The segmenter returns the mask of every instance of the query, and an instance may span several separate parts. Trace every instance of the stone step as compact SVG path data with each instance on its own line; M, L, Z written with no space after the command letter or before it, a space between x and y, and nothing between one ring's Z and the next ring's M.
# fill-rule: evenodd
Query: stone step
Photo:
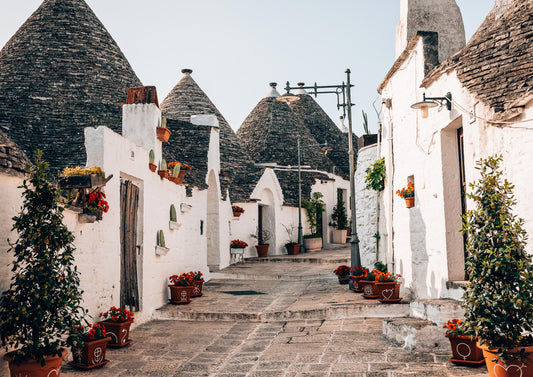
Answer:
M306 320L331 320L361 318L379 318L404 317L408 315L410 306L406 303L392 304L382 304L378 302L371 304L334 304L328 307L316 308L305 308L292 310L266 311L248 311L244 312L228 311L190 310L184 310L185 306L180 307L173 305L166 305L155 311L152 318L158 320L199 321L238 321L261 322L293 321Z
M409 317L407 318L399 318L387 319L383 321L383 334L385 338L394 343L409 351L426 352L448 352L450 348L448 339L444 335L444 329L433 322L422 319Z
M316 256L312 253L302 254L303 255L293 256L284 255L274 256L270 256L263 258L253 257L245 258L246 263L256 263L279 262L305 263L320 264L345 264L349 265L350 261L350 257L334 256L329 257L327 256Z
M410 316L416 318L427 320L432 322L439 326L441 326L449 320L456 318L459 319L464 317L464 310L461 306L461 302L453 299L419 299L411 302L411 311Z
M301 280L305 281L314 280L337 280L337 277L333 273L310 275L303 275L293 274L289 275L285 274L264 274L241 272L236 272L224 270L216 272L210 273L210 279L235 280L248 280L252 281L265 280L273 280L296 281Z

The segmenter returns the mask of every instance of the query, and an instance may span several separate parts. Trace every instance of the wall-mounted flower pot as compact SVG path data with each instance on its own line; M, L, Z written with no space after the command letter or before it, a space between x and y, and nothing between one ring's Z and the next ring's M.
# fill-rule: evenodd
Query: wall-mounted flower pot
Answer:
M158 170L158 173L161 178L162 179L166 178L168 179L169 177L168 170Z
M415 201L414 203L415 198L413 197L406 197L408 198L404 198L406 205L407 208L411 208L414 207Z
M170 249L169 248L157 245L156 247L155 245L155 254L160 256L162 255L166 255Z
M233 216L238 218L239 217L241 216L242 212L239 212L233 211Z
M152 163L149 163L149 168L152 172L156 172L157 169L157 165Z
M171 132L168 128L158 127L157 128L157 137L160 141L164 142L168 142Z

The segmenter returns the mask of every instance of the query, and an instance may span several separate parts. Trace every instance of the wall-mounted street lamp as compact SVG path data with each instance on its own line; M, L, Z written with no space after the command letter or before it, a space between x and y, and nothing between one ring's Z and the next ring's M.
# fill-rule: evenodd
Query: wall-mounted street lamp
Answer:
M350 202L352 211L351 232L351 267L360 266L361 262L359 247L359 241L357 233L356 220L355 186L354 175L355 170L354 159L355 154L353 144L352 119L351 107L354 105L351 102L351 89L353 86L350 81L350 68L345 71L348 80L339 85L334 85L318 86L315 82L314 86L305 86L301 83L296 87L291 87L288 81L285 89L288 92L282 96L276 98L280 101L287 102L286 98L298 96L290 95L290 90L309 90L309 94L313 94L316 98L318 94L328 94L326 93L336 94L337 98L337 109L343 108L343 117L348 119L349 164L350 176ZM354 286L350 280L350 289Z
M425 92L423 95L423 101L415 103L416 104L411 105L411 108L421 110L421 117L424 119L428 118L429 114L429 109L434 107L441 106L441 107L445 105L448 111L451 111L452 101L452 95L449 91L444 97L426 97Z

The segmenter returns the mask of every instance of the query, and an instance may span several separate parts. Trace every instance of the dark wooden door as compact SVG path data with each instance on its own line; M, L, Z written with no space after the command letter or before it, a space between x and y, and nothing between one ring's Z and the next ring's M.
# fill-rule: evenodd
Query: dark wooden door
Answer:
M121 307L129 306L133 312L140 310L139 296L137 266L137 230L138 212L139 188L130 181L126 180L121 183L121 226L120 230L121 252L121 279L120 302Z
M461 200L461 214L463 217L467 210L466 206L467 200L467 184L465 176L464 148L463 127L457 129L458 151L459 168L460 178ZM465 261L468 255L466 250L467 236L465 233L463 236L463 242ZM468 279L468 277L465 270L465 279Z

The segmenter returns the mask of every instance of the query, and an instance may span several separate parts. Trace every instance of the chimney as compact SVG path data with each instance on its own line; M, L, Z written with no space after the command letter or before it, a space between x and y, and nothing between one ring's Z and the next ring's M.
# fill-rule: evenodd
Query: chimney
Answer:
M402 53L413 36L419 31L426 31L438 33L439 62L441 62L465 46L466 42L464 26L462 16L459 8L455 0L401 0L400 21L397 27L396 38L396 59ZM504 2L510 0L495 0Z

